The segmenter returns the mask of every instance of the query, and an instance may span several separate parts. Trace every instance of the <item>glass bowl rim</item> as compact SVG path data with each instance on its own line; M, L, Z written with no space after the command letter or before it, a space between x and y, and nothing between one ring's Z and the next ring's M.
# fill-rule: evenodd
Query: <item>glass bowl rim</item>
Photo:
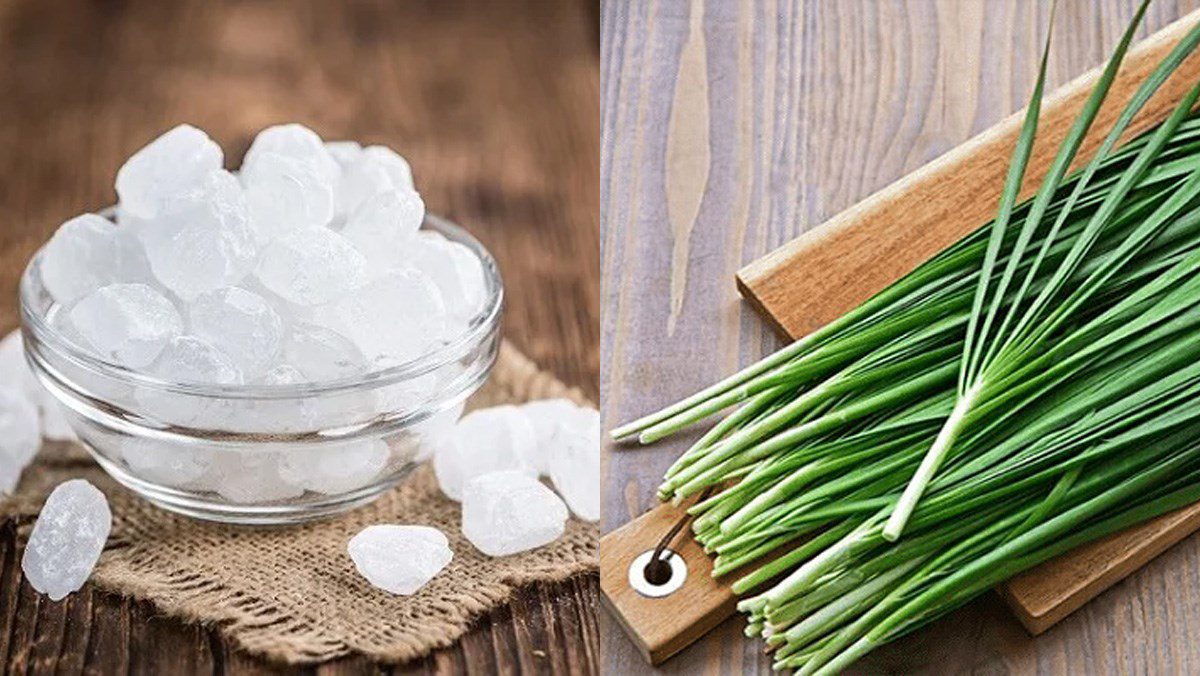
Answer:
M44 253L45 243L31 256L21 276L19 292L22 329L26 334L26 352L29 359L45 359L31 354L29 336L33 338L38 346L46 348L79 368L140 387L178 394L234 399L286 399L341 394L367 388L386 387L427 374L468 354L498 331L504 303L504 286L497 263L486 247L462 227L438 215L426 213L422 227L438 232L450 240L466 246L478 259L484 272L487 295L483 307L468 323L468 329L449 342L414 359L373 371L309 383L284 384L222 385L171 381L140 372L85 351L50 326L43 315L35 310L35 294L42 283L34 278L36 265ZM112 220L116 211L114 205L94 213Z

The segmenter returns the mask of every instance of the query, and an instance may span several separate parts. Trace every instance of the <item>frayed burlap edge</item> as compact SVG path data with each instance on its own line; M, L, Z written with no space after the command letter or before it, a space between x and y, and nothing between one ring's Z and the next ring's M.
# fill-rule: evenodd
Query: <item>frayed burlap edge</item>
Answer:
M460 638L479 617L509 601L517 590L532 583L561 581L597 569L598 533L596 526L571 519L561 540L535 551L494 559L477 552L459 533L459 506L441 496L429 467L419 469L398 488L369 505L335 519L296 527L272 529L235 527L194 521L160 510L111 482L77 446L49 443L13 498L0 504L0 516L18 519L20 538L26 538L34 516L49 489L65 478L84 476L108 493L114 516L114 531L90 582L97 587L150 602L165 614L214 627L246 651L293 665L317 662L357 653L378 661L401 662L419 658ZM355 572L344 545L355 532L372 523L416 523L436 526L447 535L455 555L449 567L413 597L392 596L371 587ZM586 404L584 396L538 368L516 349L504 344L491 379L470 403L476 407L562 396Z

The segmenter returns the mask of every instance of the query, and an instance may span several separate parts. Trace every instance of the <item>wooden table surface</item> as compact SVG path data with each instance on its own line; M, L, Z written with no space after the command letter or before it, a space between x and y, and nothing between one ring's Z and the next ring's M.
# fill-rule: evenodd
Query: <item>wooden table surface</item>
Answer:
M677 400L777 347L777 338L736 294L734 271L929 161L1024 105L1033 82L1050 3L1032 0L739 0L612 0L601 7L601 258L602 264L601 391L606 429ZM1036 640L1029 637L996 597L988 595L925 629L875 653L855 667L863 672L1106 673L1199 673L1200 650L1191 639L1200 616L1200 539L1192 536ZM1059 84L1104 61L1136 6L1135 0L1061 0L1049 79ZM685 437L645 448L606 448L603 463L605 533L651 507L660 476L689 440ZM739 616L661 667L666 673L752 673L770 668L759 641L744 638ZM613 619L603 615L601 649L609 673L636 674L649 671ZM1141 33L1146 34L1200 5L1197 0L1154 0Z
M28 257L67 217L114 202L113 176L125 157L164 130L185 120L210 132L235 165L256 131L269 124L300 120L326 137L387 143L409 158L429 209L460 222L482 239L500 261L507 287L506 336L535 361L595 399L599 388L598 140L599 136L598 15L594 2L507 1L345 2L269 0L238 2L0 0L0 330L15 327L17 278ZM21 579L14 528L0 525L0 673L244 673L270 668L226 644L216 632L156 615L153 607L87 589L61 604L42 602ZM400 672L594 671L598 663L597 582L587 577L565 584L530 588L454 646ZM350 658L314 670L331 673L377 672L379 666Z

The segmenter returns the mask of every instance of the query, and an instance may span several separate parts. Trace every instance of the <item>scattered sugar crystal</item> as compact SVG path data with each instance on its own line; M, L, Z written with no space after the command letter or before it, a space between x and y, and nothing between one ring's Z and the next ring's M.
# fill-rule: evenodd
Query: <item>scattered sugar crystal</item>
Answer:
M369 526L358 533L348 542L348 553L358 571L371 585L394 594L413 595L448 565L453 556L446 536L434 527L382 524Z
M284 481L319 493L332 495L354 490L371 484L386 467L390 453L387 444L381 440L372 439L335 443L299 445L280 452L279 472Z
M579 407L568 399L557 398L529 402L520 406L533 426L536 438L535 451L532 456L531 464L538 469L540 475L549 476L549 456L550 452L567 423L575 421L579 414Z
M273 153L296 159L311 165L324 180L331 183L336 181L341 171L339 166L316 133L300 124L292 123L273 126L262 130L256 137L244 156L243 169L250 169L267 153Z
M563 534L568 513L567 508L555 493L526 473L515 471L498 471L477 476L466 485L462 508L462 533L475 547L489 556L504 556L530 550L552 542Z
M242 374L228 356L206 340L192 335L182 335L173 338L163 350L152 371L156 375L175 383L185 383L223 385L240 384L243 380Z
M279 459L276 453L256 451L216 451L214 463L215 473L211 481L220 495L236 503L251 504L280 501L298 497L303 494L304 489L287 482L281 476L279 470Z
M444 335L446 318L445 306L439 290L427 275L412 269L395 269L331 303L314 310L314 322L324 326L335 327L345 331L368 359L388 358L401 362L420 357Z
M414 189L414 184L410 165L407 160L390 148L380 145L373 145L363 149L363 158L383 168L387 173L394 188L399 189L403 188Z
M224 170L209 172L199 186L166 202L159 217L137 229L154 276L170 290L185 300L189 300L206 291L237 284L251 272L259 252L256 238L249 222L249 213L244 195L236 177Z
M465 330L468 322L481 311L486 294L486 286L483 268L479 258L463 245L440 238L421 236L411 243L402 253L406 263L422 271L432 279L442 293L450 320L455 328L455 333Z
M70 322L78 333L99 356L131 368L142 368L153 362L170 340L182 333L182 318L171 301L153 288L144 284L114 284L99 289L81 299L70 311Z
M212 465L212 453L206 450L183 448L142 438L125 437L120 440L119 446L121 457L135 476L141 479L177 488L187 486L202 478Z
M531 423L517 407L507 405L473 411L462 418L455 426L452 432L439 442L434 457L434 469L442 492L451 499L461 502L463 495L463 486L474 477L499 470L517 470L536 478L537 470L527 462L534 453L535 435Z
M47 389L43 387L31 370L25 357L21 331L17 329L8 333L0 343L0 383L15 384L26 398L36 406L41 427L41 436L56 441L68 441L75 440L76 436L68 421L63 407ZM0 486L4 482L0 478Z
M385 191L365 200L351 215L342 232L364 256L370 264L378 268L396 267L405 260L405 248L419 229L425 215L425 205L416 191L406 189Z
M600 422L598 410L590 409L579 409L573 419L565 422L554 436L548 455L549 475L555 487L575 515L587 521L598 521L600 516Z
M128 231L119 229L110 221L94 214L83 214L62 224L43 249L40 265L41 278L46 288L58 303L67 304L98 288L120 282L143 282L149 279L147 263L140 242Z
M263 373L282 351L283 325L281 317L262 296L238 287L226 287L199 296L189 309L189 324L193 334L209 343L229 358L246 379L252 379Z
M14 383L5 382L0 384L0 495L8 494L13 491L20 478L22 472L36 454L40 445L37 408Z
M296 232L274 241L265 250L255 272L257 277L266 288L291 303L304 306L328 303L361 286L366 280L366 260L347 239L335 232L324 228Z
M347 337L331 329L311 324L296 324L285 339L284 348L284 359L304 376L306 380L315 382L332 380L363 372L366 367L366 360L354 342Z
M111 527L111 514L107 500L101 492L85 480L77 479L61 484L49 495L33 527L22 561L22 569L26 578L35 589L56 601L79 589L91 575L107 540Z
M239 174L244 187L251 223L259 240L266 242L301 229L323 227L331 221L334 209L333 183L319 173L314 165L273 152L263 152Z
M156 218L166 202L200 184L209 172L220 169L223 163L223 153L220 147L202 131L188 125L179 125L156 139L129 158L117 173L116 186L121 211L140 219Z

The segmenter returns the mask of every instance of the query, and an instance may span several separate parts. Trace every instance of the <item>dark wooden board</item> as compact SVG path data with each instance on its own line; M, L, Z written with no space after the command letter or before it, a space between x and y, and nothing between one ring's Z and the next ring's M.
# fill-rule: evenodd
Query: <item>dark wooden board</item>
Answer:
M536 362L596 399L599 388L598 142L599 106L597 7L591 2L425 0L415 1L254 0L250 2L130 0L114 1L0 0L0 331L16 325L15 289L21 268L31 252L67 217L114 202L113 176L125 157L159 133L183 120L204 128L221 143L234 165L261 126L299 120L327 136L391 144L410 159L429 209L458 221L480 237L500 261L508 291L505 335ZM217 632L158 616L151 607L87 589L66 604L41 603L20 581L14 531L0 526L0 673L256 673L269 668L222 641ZM598 669L597 582L593 575L567 584L532 588L453 647L398 672L427 673L549 671L588 673ZM353 658L303 672L376 673L381 667Z

